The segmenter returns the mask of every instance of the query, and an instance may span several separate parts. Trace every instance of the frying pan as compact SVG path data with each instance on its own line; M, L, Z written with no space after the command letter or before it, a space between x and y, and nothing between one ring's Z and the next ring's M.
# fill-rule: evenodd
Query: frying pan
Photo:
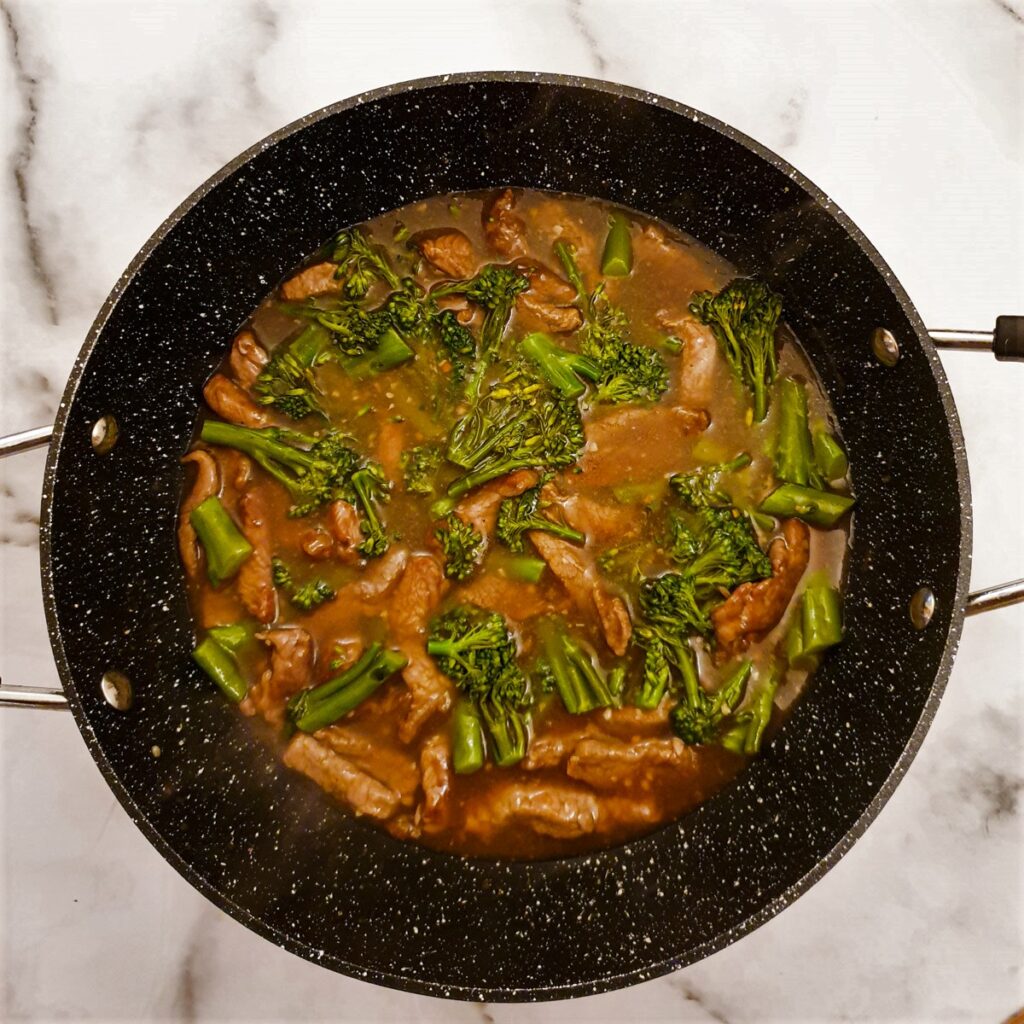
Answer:
M40 518L42 582L48 627L64 693L0 688L3 703L71 708L89 750L116 796L153 845L192 885L246 926L315 963L380 984L439 996L495 1000L551 999L623 987L694 962L765 922L823 876L865 830L907 770L935 713L949 674L965 614L1024 599L1024 580L968 597L972 512L967 467L957 414L934 345L908 297L874 248L824 194L780 158L726 125L673 101L608 83L549 75L477 74L423 80L368 93L312 114L259 143L213 177L169 217L130 265L99 313L69 380L54 426L4 440L8 453L50 441ZM826 658L810 689L764 754L734 783L691 814L645 838L600 853L536 863L470 860L401 843L342 812L306 780L287 771L204 679L188 657L195 640L174 538L183 467L204 383L247 315L273 284L338 229L431 194L506 185L568 191L631 207L676 226L782 292L787 319L815 364L838 416L859 501L848 564L847 639ZM995 332L939 335L936 340L1024 359L1022 319L1000 318Z

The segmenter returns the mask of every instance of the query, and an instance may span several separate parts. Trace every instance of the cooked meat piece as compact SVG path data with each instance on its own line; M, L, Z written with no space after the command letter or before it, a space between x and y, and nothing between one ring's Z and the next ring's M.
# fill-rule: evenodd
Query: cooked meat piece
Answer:
M768 579L754 583L746 583L736 588L725 602L713 611L711 615L718 643L726 652L742 651L754 639L763 637L780 621L808 564L809 556L810 531L802 521L794 518L785 521L782 536L775 539L768 550L774 574Z
M269 414L259 405L237 384L229 378L218 373L209 380L204 388L204 398L212 410L223 419L234 424L251 427L263 427L269 423Z
M483 308L471 302L462 295L454 294L439 297L435 300L439 309L454 311L457 322L474 330L479 330L482 325L484 314Z
M568 758L582 741L592 737L598 737L602 735L598 727L591 721L586 721L584 725L565 732L543 732L532 738L520 767L529 770L533 770L558 766Z
M671 294L678 295L687 304L694 290L716 289L726 282L715 276L699 247L674 244L661 228L648 223L641 232L631 232L635 266L644 268L644 272L649 275L648 280L657 281Z
M655 480L680 469L686 439L706 429L709 420L706 412L660 405L649 407L624 407L587 423L587 443L579 464L582 471L580 483L590 487ZM629 455L628 461L623 456L627 451Z
M710 329L689 315L674 315L662 309L656 316L660 325L684 343L676 393L678 404L695 409L707 408L713 396L715 387L715 372L718 352L717 343Z
M233 375L237 383L245 388L251 387L269 361L268 355L249 329L240 332L234 340L229 358L229 364Z
M627 609L620 598L608 592L594 570L590 556L568 541L537 531L530 531L528 536L553 573L561 582L580 611L588 612L591 608L597 613L609 648L617 655L625 654L631 635L631 623Z
M300 542L303 551L312 559L321 561L331 558L334 553L334 540L331 534L321 527L317 526L305 531L302 536Z
M283 760L287 766L304 774L333 796L348 805L358 815L364 815L378 819L386 819L395 813L399 804L399 794L368 774L357 769L353 763L313 737L302 733L297 733L285 749Z
M214 456L220 466L222 479L238 491L244 490L253 476L253 463L248 457L238 450L227 448L215 448Z
M420 837L422 829L411 814L399 814L386 822L385 827L392 836L401 840L416 839Z
M364 538L361 530L359 513L351 503L341 500L336 500L329 505L327 512L328 525L335 542L335 551L340 561L351 564L359 562L362 557L358 549Z
M552 601L540 585L488 573L475 575L456 590L455 598L458 603L468 602L493 611L499 612L512 622L521 622L536 616L566 611L565 603Z
M362 638L347 638L336 640L326 649L330 651L330 670L332 674L343 672L357 661L363 654L365 647Z
M457 229L445 229L420 235L415 240L416 246L425 259L446 277L464 279L472 276L476 268L478 261L471 242L467 236Z
M449 739L444 733L438 733L426 741L421 748L420 765L423 792L422 819L424 831L430 831L442 828L447 824L448 810L447 798L451 782L451 756Z
M542 499L558 506L567 524L585 534L589 542L600 547L618 544L639 535L645 524L645 511L634 506L623 505L598 500L583 494L565 494L551 483L542 488ZM566 474L565 485L571 488L575 476Z
M277 612L277 598L272 575L271 557L272 541L268 515L261 490L248 490L239 498L239 509L242 531L254 551L242 565L237 576L238 592L247 610L260 622L269 623L275 619Z
M571 839L594 832L598 825L599 813L598 799L593 793L567 785L509 782L503 786L495 785L486 795L486 799L476 799L466 807L466 829L484 837L511 825L524 825L540 834L561 839Z
M649 769L668 766L675 768L685 766L696 767L696 753L677 738L665 739L652 738L629 742L604 737L583 739L577 744L568 760L566 771L568 776L600 789L613 789L641 782L650 775Z
M455 507L455 511L464 522L468 523L484 537L490 537L493 533L497 518L499 506L505 498L517 496L536 484L539 478L536 471L522 468L479 487L460 501Z
M508 258L518 257L526 251L525 234L525 222L513 212L516 201L515 196L511 189L505 189L484 207L482 214L483 233L487 242L493 250Z
M602 795L599 799L600 816L599 821L599 830L605 832L624 826L633 826L653 824L658 820L660 813L657 800L652 797L640 798L634 794L627 796Z
M284 703L288 697L311 684L315 651L313 640L307 631L297 627L290 626L270 629L256 635L271 649L270 664L242 702L240 708L247 715L262 714L271 724L280 725L284 720Z
M420 784L420 771L414 758L407 752L376 737L372 738L359 730L358 724L334 724L315 733L315 737L335 753L346 758L357 768L397 793L400 801L405 806L412 807Z
M437 668L433 660L426 652L425 639L430 617L440 602L446 583L441 563L431 555L420 554L410 557L388 607L388 615L392 638L409 661L401 673L410 693L410 706L398 732L403 742L410 742L422 726L435 712L442 713L450 709L453 693L452 684Z
M662 728L668 719L671 700L667 696L655 709L642 709L628 704L621 707L603 709L600 714L610 731L627 730L634 736L636 728Z
M528 220L531 237L541 240L545 244L534 247L539 251L546 251L558 241L568 242L574 249L577 261L584 269L584 276L588 276L586 267L596 253L597 243L588 229L584 226L581 218L573 213L569 206L561 199L545 198L533 205L525 214Z
M349 600L373 601L382 598L397 581L405 568L408 557L408 550L402 547L392 546L382 557L372 560L356 581L346 586L342 592Z
M192 577L197 575L200 568L200 554L198 540L189 518L192 511L200 504L208 498L219 493L221 488L221 477L218 463L211 453L202 449L196 449L183 457L181 462L195 465L197 471L191 489L181 505L178 532L179 553L188 575Z
M392 481L398 481L402 480L401 456L406 446L405 440L406 430L405 424L388 420L381 424L377 440L377 457L387 477Z
M301 301L313 296L334 293L340 291L341 283L335 276L337 265L326 262L311 266L290 278L281 287L282 298L287 301Z
M556 333L572 332L582 326L582 313L573 304L577 297L574 287L544 265L530 261L519 261L520 268L529 276L530 287L516 298L517 326L525 330L541 330Z

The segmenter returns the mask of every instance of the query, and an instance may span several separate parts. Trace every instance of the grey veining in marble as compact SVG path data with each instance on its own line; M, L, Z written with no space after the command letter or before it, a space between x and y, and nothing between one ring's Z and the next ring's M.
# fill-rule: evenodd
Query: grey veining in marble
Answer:
M131 4L110 0L3 0L2 98L0 431L46 423L96 309L138 247L174 206L223 163L278 126L331 101L387 82L447 71L512 67L606 76L669 95L729 121L787 157L834 197L875 242L933 326L988 326L997 313L1024 310L1024 99L1024 9L1014 0L903 0L899 2L682 0L473 3L345 5L334 0ZM640 1016L653 1021L1000 1021L1024 1004L1024 623L1019 607L970 620L943 704L921 754L877 822L824 881L767 926L691 969L621 992L550 1006L464 1006L383 990L319 970L251 934L206 903L151 850L106 789L69 717L22 712L0 715L0 1020L612 1021ZM944 357L967 437L975 501L975 586L1024 575L1024 457L1020 445L1023 369L956 352ZM0 672L6 682L55 683L42 616L35 549L42 456L33 453L0 466Z

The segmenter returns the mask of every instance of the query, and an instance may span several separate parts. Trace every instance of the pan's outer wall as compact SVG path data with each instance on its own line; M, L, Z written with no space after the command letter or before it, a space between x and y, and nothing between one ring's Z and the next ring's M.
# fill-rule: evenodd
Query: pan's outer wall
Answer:
M109 784L146 836L193 885L243 923L296 953L349 975L433 995L496 1000L560 998L624 986L693 962L769 919L833 865L883 805L922 740L944 686L961 627L970 551L969 491L961 435L944 377L912 306L877 254L821 193L780 160L730 129L678 104L620 87L549 75L454 76L382 90L312 115L245 154L178 209L133 263L101 312L68 385L48 466L43 506L43 584L55 657L79 726ZM284 771L189 662L193 636L173 534L185 452L205 379L250 310L280 277L336 229L430 194L508 184L569 191L628 205L676 225L782 290L787 315L817 366L841 420L859 498L847 602L848 640L829 657L812 690L761 759L735 784L690 816L644 840L587 857L537 864L472 862L398 843L338 812L303 780ZM127 673L135 685L136 707L121 715L104 704L97 681L111 667ZM936 589L939 610L924 633L910 627L907 600L923 582ZM89 446L90 425L104 412L117 415L123 434L113 453L98 457ZM893 331L904 353L893 370L872 359L867 338L879 324Z

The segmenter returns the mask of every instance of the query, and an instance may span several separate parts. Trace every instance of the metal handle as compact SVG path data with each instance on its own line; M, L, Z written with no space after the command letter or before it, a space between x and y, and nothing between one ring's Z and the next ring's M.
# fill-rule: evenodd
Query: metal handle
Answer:
M0 707L15 707L57 710L66 710L68 706L67 698L62 691L57 690L3 685L0 678ZM0 438L0 458L17 454L48 445L53 435L53 426L49 425L17 433Z
M978 591L969 594L966 604L965 614L969 616L1024 602L1024 578L1012 582L995 586Z
M1004 315L997 318L995 329L989 331L949 329L937 329L927 331L933 342L938 348L972 351L992 351L999 361L1024 361L1024 315Z

